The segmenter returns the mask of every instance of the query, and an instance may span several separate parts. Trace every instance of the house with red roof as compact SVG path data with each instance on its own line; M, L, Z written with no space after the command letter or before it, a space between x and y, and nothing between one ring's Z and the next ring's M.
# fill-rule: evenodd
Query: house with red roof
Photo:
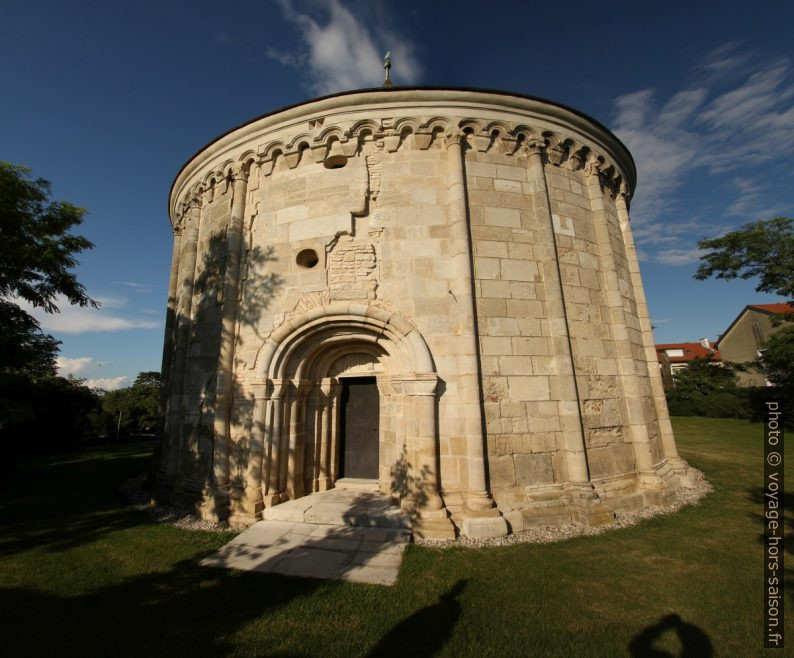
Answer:
M721 356L719 350L712 344L708 338L702 338L697 342L669 343L655 345L658 360L661 368L663 382L666 388L673 387L672 376L676 371L686 367L693 359L709 359L713 362L721 363Z
M774 321L782 315L791 314L794 321L794 306L787 303L776 303L772 304L763 304L747 305L719 338L716 344L724 362L744 363L753 361L763 353L763 345L769 337L782 327ZM763 386L768 384L763 374L755 372L739 372L739 385L748 386Z

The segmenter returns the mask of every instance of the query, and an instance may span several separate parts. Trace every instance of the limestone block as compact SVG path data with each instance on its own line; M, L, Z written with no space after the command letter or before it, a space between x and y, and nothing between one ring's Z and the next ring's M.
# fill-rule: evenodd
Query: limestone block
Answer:
M504 456L493 458L489 461L491 479L493 487L513 486L516 482L516 478L514 464L512 456Z
M484 209L484 220L486 224L491 226L512 227L521 227L521 219L518 209L504 208L500 207L486 206Z
M550 399L550 394L549 377L541 376L508 376L509 395L511 399L516 400L528 401L539 400L546 400Z
M535 281L539 274L537 264L532 261L513 259L503 259L500 261L502 278L507 280L518 281Z
M549 454L545 453L536 453L534 454L517 454L513 456L516 478L516 483L520 486L550 483L554 482L551 458Z

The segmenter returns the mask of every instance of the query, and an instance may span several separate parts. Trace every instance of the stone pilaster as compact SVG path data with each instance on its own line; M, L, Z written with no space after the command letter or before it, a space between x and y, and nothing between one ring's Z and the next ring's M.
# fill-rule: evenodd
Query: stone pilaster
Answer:
M674 438L656 354L650 318L635 245L631 228L628 203L628 190L623 183L617 196L616 206L627 256L637 308L651 389L659 428L662 454L670 463L683 484L687 484L691 476L691 467L679 457Z
M456 273L455 296L459 303L467 340L466 352L458 356L459 405L463 411L467 454L467 490L464 497L464 519L471 519L467 529L478 537L507 535L507 525L496 508L487 488L485 465L485 443L483 435L484 420L482 405L482 380L480 368L473 281L472 244L467 205L462 134L453 130L447 137L447 188L450 234ZM473 519L489 519L484 521Z
M417 519L412 530L419 536L431 539L454 539L455 531L439 493L438 474L436 468L437 443L435 409L438 378L433 374L415 378L404 382L404 390L413 403L414 415L411 421L413 436L408 436L408 442L413 445L413 452L415 459L409 479L416 508L415 512Z
M609 219L605 207L598 163L592 159L586 166L586 190L590 201L591 215L598 247L599 266L604 281L604 300L609 316L609 326L615 353L617 368L618 397L621 410L621 420L626 437L633 447L636 469L645 489L653 488L661 490L662 484L654 470L649 440L648 425L651 419L646 417L643 392L646 388L637 370L638 365L635 359L626 321L624 303L620 288L612 241L610 236Z
M158 409L161 421L157 431L157 443L155 448L156 454L153 460L153 466L157 469L156 476L165 467L169 458L168 454L176 448L171 441L177 437L172 435L169 415L170 389L171 383L170 376L173 360L173 353L175 338L175 327L177 312L178 280L183 224L184 216L180 216L173 229L174 235L168 292L167 306L161 366L161 381L159 395Z
M185 404L184 394L192 316L192 307L197 257L198 240L202 208L201 199L197 196L190 199L183 235L180 241L179 267L177 278L177 299L176 308L173 365L169 374L170 399L168 404L169 412L169 441L172 447L168 454L168 461L164 466L168 479L175 483L179 476L179 466L184 446L184 429L183 424Z
M220 347L218 365L213 428L214 432L213 453L213 484L219 490L227 490L229 483L230 416L234 392L234 360L240 272L243 244L242 228L247 192L247 170L240 168L234 174L232 207L228 229L226 250L227 258L224 281Z
M534 223L529 228L535 230L538 238L535 249L541 271L544 300L549 331L549 337L556 367L557 389L563 398L556 400L563 438L562 450L565 455L568 481L582 483L589 482L589 476L582 423L578 388L575 375L573 353L570 338L556 243L542 154L543 142L534 138L526 144L528 155L528 189Z

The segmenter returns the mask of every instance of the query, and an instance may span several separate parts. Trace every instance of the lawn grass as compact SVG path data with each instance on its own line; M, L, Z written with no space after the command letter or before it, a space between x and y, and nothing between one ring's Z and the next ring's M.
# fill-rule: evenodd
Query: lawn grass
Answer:
M758 492L762 483L761 426L743 421L682 417L673 420L680 452L690 463L704 471L715 490L698 505L608 534L543 545L522 545L476 550L408 547L397 586L390 588L203 568L197 562L227 541L233 533L190 532L152 523L146 514L128 508L116 490L127 479L148 466L149 445L135 444L93 449L72 455L30 460L21 465L0 499L0 645L3 655L128 656L404 655L493 656L622 656L651 638L655 648L678 654L682 646L675 631L657 626L671 613L681 618L675 627L698 656L711 644L716 656L757 656L762 654L762 527ZM788 638L794 647L794 621L789 614ZM794 594L793 580L786 597Z

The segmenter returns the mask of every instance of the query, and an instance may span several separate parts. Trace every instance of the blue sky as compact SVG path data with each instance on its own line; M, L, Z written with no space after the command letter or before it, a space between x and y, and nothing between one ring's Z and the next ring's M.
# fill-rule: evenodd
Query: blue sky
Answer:
M38 316L44 329L62 341L62 370L107 388L130 384L139 371L159 369L172 238L166 208L169 187L178 169L197 149L221 133L260 114L325 93L381 84L383 52L392 50L394 83L498 88L543 97L575 107L604 123L626 142L637 162L639 183L631 212L657 342L717 338L744 305L778 300L754 292L753 282L692 281L697 259L696 241L762 218L794 214L794 48L791 37L794 4L782 2L564 2L397 2L265 0L237 3L193 1L125 2L6 0L2 4L0 78L0 159L31 167L36 175L52 181L55 198L68 200L90 210L80 231L97 245L81 257L77 275L103 307L97 311L62 306L60 316Z

